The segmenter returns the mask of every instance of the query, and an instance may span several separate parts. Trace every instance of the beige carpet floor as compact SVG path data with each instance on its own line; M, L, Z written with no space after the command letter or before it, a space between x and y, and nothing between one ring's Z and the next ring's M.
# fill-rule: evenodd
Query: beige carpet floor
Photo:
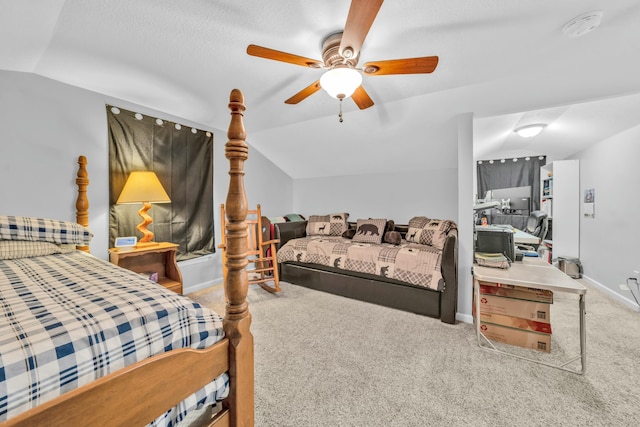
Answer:
M273 295L252 284L248 297L253 318L252 329L255 338L256 426L633 426L640 425L640 315L588 285L587 304L587 373L578 375L492 352L479 348L473 324L448 325L434 319L344 298L282 282L283 292ZM550 316L554 327L551 354L513 348L544 360L562 360L579 350L577 296L556 293ZM188 296L224 314L223 290L220 285Z

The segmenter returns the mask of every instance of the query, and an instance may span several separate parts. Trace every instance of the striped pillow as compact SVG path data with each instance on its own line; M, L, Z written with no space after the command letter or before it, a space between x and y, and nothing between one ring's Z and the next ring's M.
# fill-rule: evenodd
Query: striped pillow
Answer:
M93 236L90 230L76 223L58 220L31 217L11 216L0 216L0 240L7 240L34 241L62 244L87 245L89 244Z
M18 241L4 240L0 240L0 260L4 260L42 256L60 253L68 253L76 250L76 245L60 245L48 242Z

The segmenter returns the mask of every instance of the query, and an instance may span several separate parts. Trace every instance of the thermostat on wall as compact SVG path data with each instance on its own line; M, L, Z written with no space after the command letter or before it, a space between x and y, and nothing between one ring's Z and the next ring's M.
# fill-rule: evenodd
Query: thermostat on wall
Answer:
M115 247L119 248L122 247L133 247L136 245L137 241L137 237L135 236L131 236L129 237L116 237L115 242Z

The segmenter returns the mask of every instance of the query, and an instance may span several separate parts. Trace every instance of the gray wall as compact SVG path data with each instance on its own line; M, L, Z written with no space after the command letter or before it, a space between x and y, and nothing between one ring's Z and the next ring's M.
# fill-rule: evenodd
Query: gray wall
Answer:
M93 254L104 259L108 259L108 152L105 104L112 104L201 129L213 131L214 135L214 190L216 242L220 241L219 204L225 201L228 184L228 162L224 155L224 145L227 141L226 130L212 129L197 123L93 92L71 86L32 74L6 71L0 71L0 123L2 127L0 146L0 214L47 217L75 221L75 211L77 156L87 156L90 182L88 190L90 226L95 236L91 246ZM257 151L250 148L245 177L249 207L260 202L267 217L292 212L292 180ZM220 255L216 254L180 263L186 293L218 282L222 279ZM251 144L251 129L247 128L247 139ZM228 99L216 101L227 104Z
M640 199L639 195L640 181L639 161L640 157L640 125L607 139L571 157L580 160L580 189L582 202L585 189L595 188L595 218L584 217L584 209L581 202L580 216L580 258L583 265L585 278L589 279L609 291L632 307L638 308L630 292L621 290L619 285L626 283L626 279L633 276L634 269L640 271L640 214ZM632 284L637 295L637 288Z

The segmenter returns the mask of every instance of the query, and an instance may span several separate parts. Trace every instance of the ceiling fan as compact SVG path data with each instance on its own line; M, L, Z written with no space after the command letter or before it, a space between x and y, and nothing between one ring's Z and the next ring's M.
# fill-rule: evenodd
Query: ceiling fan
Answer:
M363 110L375 104L362 86L362 73L369 76L430 73L434 71L438 63L438 57L434 56L367 62L361 68L357 67L361 48L384 0L352 0L344 30L329 34L322 43L322 61L308 58L252 44L247 47L247 53L250 55L316 69L328 69L321 78L286 100L286 104L297 104L322 88L335 98L342 100L351 96L358 107Z

